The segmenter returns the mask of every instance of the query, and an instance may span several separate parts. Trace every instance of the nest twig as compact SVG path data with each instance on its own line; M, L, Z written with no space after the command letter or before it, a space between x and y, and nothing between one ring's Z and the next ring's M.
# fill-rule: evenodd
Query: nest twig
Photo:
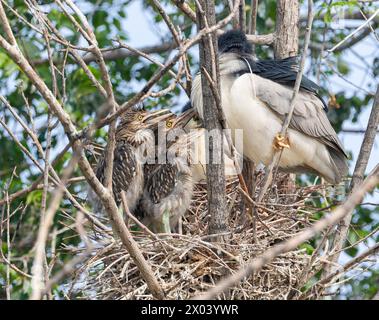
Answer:
M145 257L150 264L168 299L189 299L214 286L222 277L239 269L246 261L257 256L276 243L286 240L311 224L319 210L319 201L325 200L326 185L317 185L296 188L294 194L288 194L285 184L286 174L278 174L276 183L259 205L258 212L260 218L256 222L256 237L259 241L254 244L251 218L241 212L243 197L238 188L238 180L230 180L227 187L227 201L230 212L228 224L230 232L227 243L219 243L209 240L207 233L209 218L207 211L207 199L206 186L200 184L195 187L192 203L182 222L183 234L159 235L159 241L139 230L132 232ZM149 299L153 298L129 254L118 240L98 245L93 254L81 267L77 281L83 298L100 299ZM260 271L232 288L225 294L218 296L222 299L295 299L301 297L304 285L322 266L322 261L319 256L312 257L306 246L279 256ZM262 173L257 173L255 178L258 187L262 179ZM132 225L131 230L137 229ZM259 186L256 191L259 194Z

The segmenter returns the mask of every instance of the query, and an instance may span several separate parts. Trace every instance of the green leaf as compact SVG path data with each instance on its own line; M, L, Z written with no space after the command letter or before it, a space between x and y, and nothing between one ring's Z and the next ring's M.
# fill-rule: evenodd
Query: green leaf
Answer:
M34 190L28 194L26 199L26 203L30 205L39 205L41 203L42 197L42 190Z
M358 5L358 1L337 1L332 3L331 3L330 7L336 7L349 6L351 7L356 6Z
M349 67L347 63L341 59L338 59L337 66L338 71L343 75L347 75L350 71Z
M301 249L306 249L306 253L309 255L311 255L314 251L314 247L311 245L307 243L304 243L298 247Z
M328 24L332 22L332 18L330 9L329 7L325 14L323 19L325 23L327 23Z
M113 18L113 23L118 30L121 31L122 29L121 24L119 19L115 18Z
M94 27L97 28L103 25L105 25L107 17L108 17L108 13L106 11L100 10L102 11L96 11L93 17L93 21L92 22Z

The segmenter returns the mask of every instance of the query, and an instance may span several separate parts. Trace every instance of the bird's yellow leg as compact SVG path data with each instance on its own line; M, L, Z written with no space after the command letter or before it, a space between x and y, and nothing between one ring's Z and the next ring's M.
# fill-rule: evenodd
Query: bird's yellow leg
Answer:
M153 229L155 229L154 232L159 233L171 233L170 222L170 212L167 210L165 210L162 215L158 222L157 220L156 228Z
M288 136L283 136L279 133L275 136L274 140L273 145L275 149L280 150L284 148L290 148L290 142Z
M171 233L170 222L170 212L167 210L166 209L162 216L162 223L164 231L164 233Z

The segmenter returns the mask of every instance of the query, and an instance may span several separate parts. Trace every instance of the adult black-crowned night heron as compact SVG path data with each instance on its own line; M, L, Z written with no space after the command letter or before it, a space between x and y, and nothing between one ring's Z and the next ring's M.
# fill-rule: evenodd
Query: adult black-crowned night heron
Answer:
M142 194L144 183L144 176L143 165L149 155L149 150L154 149L155 142L154 131L160 121L164 121L172 115L165 110L154 112L149 112L143 108L143 104L137 104L123 114L117 127L115 135L116 144L115 142L112 182L112 188L116 204L119 206L121 202L121 191L125 191L127 205L130 211L134 210L138 201ZM104 151L99 160L96 166L96 175L100 182L104 183L105 155ZM102 206L96 196L91 189L88 195L88 199L94 206L94 211L102 211Z
M154 233L169 233L175 229L181 216L183 216L189 207L193 191L193 184L190 160L190 149L191 137L196 135L196 133L187 133L183 130L184 126L193 115L193 111L190 110L177 118L174 114L170 119L166 120L166 125L161 128L167 136L177 137L175 140L167 142L167 149L163 150L163 157L157 157L155 164L145 164L144 168L145 176L145 181L143 193L139 206L136 213L145 225L147 225Z
M346 153L326 115L327 107L317 92L319 88L315 83L303 76L299 93L296 100L293 116L289 125L288 136L288 141L284 141L278 134L281 130L284 119L290 108L290 102L293 92L293 88L298 71L297 59L293 57L281 60L267 60L255 61L252 55L252 49L244 33L234 30L225 33L219 37L218 43L222 107L228 124L231 129L243 129L243 154L256 163L270 164L274 150L273 145L285 147L282 154L279 165L283 171L292 172L310 172L323 176L329 183L338 184L347 172ZM203 111L201 85L201 78L199 74L194 80L191 97L192 103L202 118Z

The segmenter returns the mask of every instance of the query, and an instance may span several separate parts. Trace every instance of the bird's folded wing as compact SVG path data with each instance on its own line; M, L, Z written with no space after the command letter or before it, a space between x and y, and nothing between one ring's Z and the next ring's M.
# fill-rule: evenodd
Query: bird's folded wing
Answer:
M296 80L297 74L299 70L297 57L290 57L285 59L275 60L260 60L256 62L256 70L253 72L258 75L267 79L275 81L283 84L292 85L294 84ZM320 88L317 84L312 81L305 76L302 77L301 87L306 90L316 93Z
M113 178L113 190L116 195L122 191L128 191L129 186L132 180L136 174L137 161L135 156L135 152L131 146L127 143L121 143L123 142L117 144L115 150L114 155Z
M293 87L295 83L298 71L299 71L299 64L298 57L294 56L283 59L275 60L261 60L256 62L255 69L253 72L257 75L284 85L287 85ZM325 110L327 110L327 105L318 94L320 87L315 83L303 75L300 87L302 89L305 91L313 92L321 101Z
M171 193L175 186L177 181L177 175L178 171L177 167L168 163L166 164L158 165L155 170L151 172L147 180L146 186L151 200L155 203L159 203L163 199Z
M324 144L336 150L340 151L346 155L340 142L323 109L323 102L313 93L301 90L297 96L293 115L289 127L318 140ZM253 79L255 85L256 97L263 102L283 120L290 110L290 103L293 92L293 88L281 85L270 80L254 75L250 75Z

